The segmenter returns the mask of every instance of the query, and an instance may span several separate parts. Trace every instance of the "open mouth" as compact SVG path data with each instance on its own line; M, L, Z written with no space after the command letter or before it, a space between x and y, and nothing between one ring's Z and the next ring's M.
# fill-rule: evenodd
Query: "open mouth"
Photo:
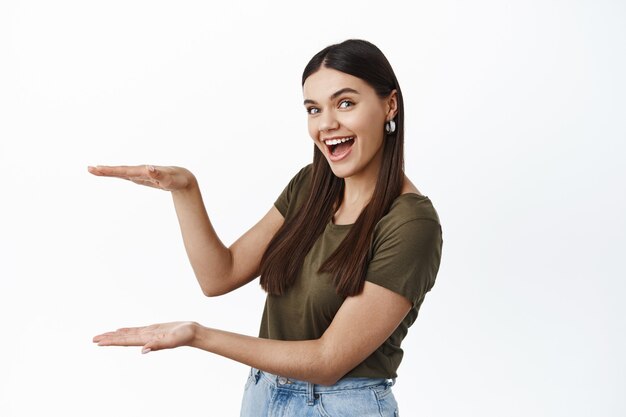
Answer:
M331 156L339 158L347 153L353 145L356 137L352 136L348 137L336 139L329 139L324 141L328 148Z

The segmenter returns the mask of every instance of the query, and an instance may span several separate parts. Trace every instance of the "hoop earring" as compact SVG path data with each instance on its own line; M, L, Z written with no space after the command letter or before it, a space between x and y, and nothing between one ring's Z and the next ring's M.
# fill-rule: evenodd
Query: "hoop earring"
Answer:
M385 131L389 134L394 133L396 129L396 125L394 121L395 120L390 120L385 123Z

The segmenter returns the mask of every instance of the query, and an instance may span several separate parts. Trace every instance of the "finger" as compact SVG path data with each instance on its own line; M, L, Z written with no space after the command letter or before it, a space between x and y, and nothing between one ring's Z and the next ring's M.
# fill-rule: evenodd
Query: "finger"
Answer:
M150 339L146 335L134 334L111 334L113 335L104 336L98 340L98 346L143 346Z
M159 342L154 341L150 341L142 346L141 354L146 354L152 351L155 351L160 350L158 343Z
M161 172L155 166L151 165L146 165L146 168L149 176L153 178L157 178L160 176Z
M93 339L92 339L94 343L97 343L106 339L109 339L116 336L117 333L115 332L108 332L93 337Z
M158 181L141 179L142 178L129 178L127 179L137 184L150 187L162 189L161 185Z
M89 172L94 175L101 176L103 176L103 174L98 167L94 166L88 166L88 172Z
M162 168L151 165L147 165L146 171L149 178L155 183L157 188L165 189L164 183L171 183L171 174L169 175L165 172L164 172Z
M126 328L120 328L115 331L106 332L93 337L93 342L98 342L105 339L110 338L114 338L119 336L130 335L137 335L143 333L148 333L155 328L155 325L151 325L149 326L138 327Z
M97 165L95 166L88 166L88 171L93 174L101 176L122 176L122 173L126 171L129 167L125 166L111 166Z
M149 169L147 165L133 166L110 166L98 165L94 167L89 167L89 172L99 176L103 176L123 178L141 177L146 178L150 178L148 173Z
M131 334L135 334L142 331L146 330L149 326L143 326L139 327L129 327L119 328L114 332L116 333Z
M164 349L172 348L172 346L167 344L166 339L166 334L159 334L146 344L142 348L142 354L150 353L148 352L152 351L156 351Z

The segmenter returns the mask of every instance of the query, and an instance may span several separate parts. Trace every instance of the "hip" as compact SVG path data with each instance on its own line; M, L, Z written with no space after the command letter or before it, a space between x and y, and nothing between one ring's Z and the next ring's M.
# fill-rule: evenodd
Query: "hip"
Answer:
M241 417L254 417L258 416L271 417L333 417L337 416L348 417L352 416L367 417L399 417L397 403L392 391L395 381L381 378L343 378L332 386L319 385L275 375L251 367L245 386L241 412Z

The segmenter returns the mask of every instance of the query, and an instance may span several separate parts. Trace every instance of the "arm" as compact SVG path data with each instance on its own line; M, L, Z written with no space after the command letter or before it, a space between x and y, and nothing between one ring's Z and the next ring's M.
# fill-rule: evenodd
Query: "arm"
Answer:
M249 282L258 275L261 259L270 240L283 223L284 219L278 210L274 207L254 226L229 247L225 246L218 237L208 217L196 178L189 170L179 167L144 166L105 166L89 167L89 172L95 175L122 178L143 185L171 192L186 251L196 277L204 294L210 296L225 294Z
M364 360L390 336L410 310L412 304L405 297L373 283L365 282L364 291L357 296L346 298L329 327L320 339L301 341L280 341L247 336L205 327L193 322L149 326L144 328L124 329L96 336L93 341L101 345L144 346L144 349L157 350L186 345L205 350L271 373L324 385L331 385Z
M278 210L273 206L260 221L229 247L223 244L216 233L208 217L197 182L193 181L189 188L172 192L173 199L186 251L194 272L205 296L215 296L227 293L249 282L258 276L262 256L271 239L283 223L284 219Z

